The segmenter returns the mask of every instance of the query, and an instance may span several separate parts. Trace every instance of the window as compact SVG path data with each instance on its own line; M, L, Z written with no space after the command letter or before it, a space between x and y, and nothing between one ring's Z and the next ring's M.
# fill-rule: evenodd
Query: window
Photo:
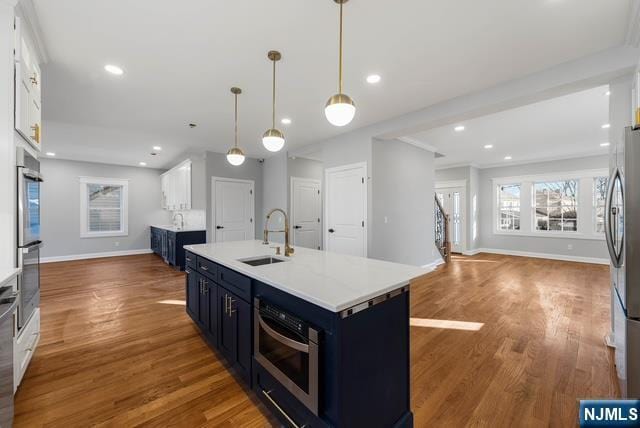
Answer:
M520 230L520 208L521 186L520 184L507 184L498 186L498 206L499 210L498 217L498 230L503 231L515 231Z
M128 180L116 179L80 177L81 237L95 237L128 236Z
M594 177L594 193L593 197L594 205L594 232L598 234L603 234L605 226L604 225L605 203L606 194L608 187L608 176Z
M554 181L538 182L534 183L534 213L535 231L577 232L578 228L578 180L560 180Z

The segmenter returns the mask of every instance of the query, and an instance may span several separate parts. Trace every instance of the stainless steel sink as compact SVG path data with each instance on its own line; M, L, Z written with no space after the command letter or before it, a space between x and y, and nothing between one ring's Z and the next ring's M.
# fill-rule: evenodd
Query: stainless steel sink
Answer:
M238 260L246 264L253 266L260 266L269 264L273 264L288 261L278 258L277 258L270 256L260 256L262 257L240 260Z

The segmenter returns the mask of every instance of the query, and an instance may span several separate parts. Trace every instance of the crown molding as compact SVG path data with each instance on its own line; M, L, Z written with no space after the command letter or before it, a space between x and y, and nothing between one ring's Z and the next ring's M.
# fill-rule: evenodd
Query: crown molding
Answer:
M40 60L40 64L45 64L49 61L49 57L40 26L40 22L32 0L21 0L19 5L16 8L25 24L28 28L31 36L32 42Z
M634 47L640 47L640 1L632 1L630 4L630 8L628 16L627 26L627 30L625 40L626 44L630 45Z

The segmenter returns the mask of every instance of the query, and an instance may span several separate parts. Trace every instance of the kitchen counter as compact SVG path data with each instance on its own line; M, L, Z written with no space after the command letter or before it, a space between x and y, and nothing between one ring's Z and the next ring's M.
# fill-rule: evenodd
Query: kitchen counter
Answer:
M264 246L260 240L204 244L184 246L186 250L243 274L299 298L333 312L339 312L407 285L411 280L431 272L422 268L377 260L297 247L293 257L275 256L275 250L269 247L285 245L274 243ZM288 261L268 265L252 266L239 261L268 255Z
M201 231L206 231L206 228L202 227L190 227L188 226L184 228L180 228L174 225L161 225L151 224L150 227L167 230L167 231L176 232L180 232Z

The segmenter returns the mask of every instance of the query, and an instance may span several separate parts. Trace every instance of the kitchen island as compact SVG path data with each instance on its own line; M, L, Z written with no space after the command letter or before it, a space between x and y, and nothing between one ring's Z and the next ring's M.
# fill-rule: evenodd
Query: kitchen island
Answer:
M296 247L293 257L278 256L275 249L258 241L240 241L187 246L186 289L187 310L209 344L226 358L235 372L273 412L284 423L290 426L323 427L408 427L413 425L410 404L409 306L409 281L428 273L425 269L381 261Z

